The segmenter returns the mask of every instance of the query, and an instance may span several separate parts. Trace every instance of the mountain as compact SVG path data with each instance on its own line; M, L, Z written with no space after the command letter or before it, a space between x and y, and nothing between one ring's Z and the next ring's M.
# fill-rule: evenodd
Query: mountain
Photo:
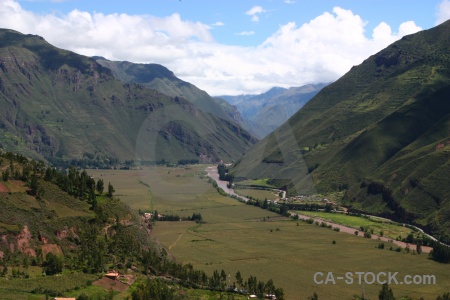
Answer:
M336 82L326 87L278 129L252 148L233 166L233 171L237 176L251 178L273 178L292 193L345 191L344 203L353 209L392 217L398 220L412 222L448 240L450 236L450 186L447 181L450 168L450 71L450 20L436 27L413 35L406 36L353 68Z
M242 117L247 128L260 138L264 137L277 128L302 107L307 102L319 92L319 91L328 84L311 84L298 87L292 87L288 89L279 87L275 87L264 93L256 95L223 96L217 97L227 101L231 104L237 107L238 111L241 112Z
M161 65L157 64L140 64L123 61L111 61L101 57L93 57L99 64L112 70L114 77L124 82L131 83L138 83L172 97L180 97L184 98L193 104L198 108L204 111L215 115L220 118L239 123L240 119L239 113L228 106L223 104L220 100L216 100L204 91L191 84L176 77L172 71Z
M0 132L0 147L6 150L16 150L31 157L57 162L63 160L80 159L108 162L133 160L178 162L178 160L231 161L237 158L251 145L255 143L255 138L225 115L221 118L211 113L217 105L212 101L208 108L206 100L198 100L203 106L193 104L184 97L167 95L138 83L123 82L115 78L112 70L99 64L93 59L54 47L38 36L24 35L14 31L2 29L0 33ZM171 72L161 66L155 70L168 76ZM184 91L181 83L180 90Z

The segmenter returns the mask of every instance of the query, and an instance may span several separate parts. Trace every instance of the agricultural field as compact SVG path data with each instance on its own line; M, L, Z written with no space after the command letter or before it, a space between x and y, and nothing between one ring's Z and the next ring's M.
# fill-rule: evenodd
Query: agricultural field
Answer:
M234 189L235 193L242 196L249 197L263 201L266 199L271 200L279 199L279 196L277 192L273 191L266 190L250 189Z
M231 282L235 281L235 274L239 270L245 278L252 275L263 281L273 279L276 286L283 287L287 299L305 299L317 291L320 299L353 299L353 295L361 295L363 287L354 275L354 284L347 284L341 280L337 280L336 284L315 284L314 279L315 272L332 272L336 276L344 276L346 272L399 272L396 278L402 279L404 275L432 275L436 277L437 284L413 285L391 284L396 298L405 297L431 299L450 291L450 275L447 265L437 263L429 259L426 254L416 255L411 253L390 251L388 243L383 250L377 248L379 241L359 237L302 222L292 221L260 208L249 206L227 197L220 196L207 180L202 172L207 166L196 166L188 168L176 168L156 167L142 170L112 171L101 170L89 171L95 177L99 176L113 184L119 197L135 209L147 210L151 205L162 214L177 214L181 216L189 216L193 213L201 213L204 223L198 224L189 221L171 222L156 222L153 231L154 235L178 261L191 264L211 274L215 270L224 270L229 273ZM364 287L367 298L376 299L381 288L380 284L366 284ZM151 190L152 204L148 198Z
M12 279L0 278L0 291L1 299L13 299L18 300L33 299L40 300L45 299L45 296L41 296L47 291L51 291L59 293L66 293L71 290L77 290L86 288L91 285L93 280L97 279L97 276L93 275L76 272L65 272L57 276L48 276L46 277L38 275L38 270L34 270L30 267L29 273L31 278L14 278ZM30 297L30 293L35 294L36 295ZM42 272L40 269L39 273Z
M277 188L275 186L268 183L268 179L248 179L246 180L245 180L237 182L239 185L256 186L261 186L273 188Z
M313 217L318 217L322 219L331 221L335 223L351 227L358 229L362 226L368 229L369 233L372 229L374 234L379 235L382 230L385 236L393 239L404 238L413 231L410 228L402 226L393 222L382 222L380 218L370 217L366 218L357 216L350 216L345 214L339 213L333 213L310 211L298 211L299 214L305 215Z

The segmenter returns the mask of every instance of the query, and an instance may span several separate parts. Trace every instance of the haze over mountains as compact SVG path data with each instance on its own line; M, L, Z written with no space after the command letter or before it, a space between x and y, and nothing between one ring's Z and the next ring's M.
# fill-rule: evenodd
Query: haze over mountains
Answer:
M328 84L309 84L298 87L292 87L288 89L280 87L275 87L262 94L256 95L222 96L215 97L225 100L236 107L241 114L245 124L258 138L263 138L277 128L296 112L322 89Z
M397 219L412 222L448 239L450 230L450 186L448 182L450 147L450 63L450 20L440 26L405 37L364 61L361 65L354 67L336 82L326 87L285 123L250 150L234 166L233 172L238 176L250 178L274 178L291 193L304 193L306 189L322 192L345 191L345 203L354 209L391 216Z
M114 75L114 71L99 64L93 59L53 47L40 37L3 29L0 33L0 112L0 145L3 149L18 151L26 155L55 162L62 160L87 159L105 162L132 160L177 162L178 160L231 161L238 157L257 140L232 120L207 94L182 81L176 81L178 89L163 80L156 80L153 84L162 87L165 82L168 86L167 95L138 83L121 82ZM155 70L170 77L171 71L159 66ZM125 77L125 72L119 74Z

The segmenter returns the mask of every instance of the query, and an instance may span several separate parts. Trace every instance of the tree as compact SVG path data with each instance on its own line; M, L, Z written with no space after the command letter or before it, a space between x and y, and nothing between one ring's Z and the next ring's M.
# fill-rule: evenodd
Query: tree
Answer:
M390 289L387 283L384 283L380 292L379 293L379 300L395 300L395 298L393 294L392 289Z
M36 198L40 200L44 194L45 192L45 191L41 186L38 180L38 176L35 174L33 174L30 179L28 183L28 185L31 191L31 195L35 196Z
M423 240L421 239L417 239L416 242L416 250L417 254L421 254L422 252L422 248Z
M45 271L46 275L54 275L62 272L63 266L63 261L61 257L57 256L56 256L50 252L46 255L46 259L44 263L44 267L43 270Z
M104 181L101 179L99 179L96 184L96 188L97 192L101 195L103 193L104 189Z
M446 293L441 296L439 296L435 299L438 300L450 300L450 293Z
M238 271L235 276L236 280L237 284L238 282L239 287L242 287L243 283L243 279L241 274L240 271Z
M318 296L316 292L314 292L313 296L309 297L308 296L308 300L318 300Z
M284 300L284 290L281 288L276 288L275 291L275 295L278 300Z
M82 293L82 294L78 296L77 300L89 300L89 296L88 296L84 293Z
M136 288L132 293L132 300L136 300L159 299L164 299L166 300L175 299L174 290L170 288L167 284L162 281L158 280L151 279L147 279L147 281L143 283L138 284Z
M434 246L433 244L433 249L430 254L431 258L436 261L438 262L445 263L450 263L450 247L445 246L438 242L435 242Z
M4 171L2 171L2 180L6 182L7 181L9 180L9 175L10 177L9 170L7 169Z
M111 184L110 182L108 185L108 190L107 197L112 198L113 196L113 194L115 191L112 185Z

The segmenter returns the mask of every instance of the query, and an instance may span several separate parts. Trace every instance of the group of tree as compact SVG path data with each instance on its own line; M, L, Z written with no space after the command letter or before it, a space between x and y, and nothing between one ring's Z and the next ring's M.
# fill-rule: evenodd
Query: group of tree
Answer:
M104 191L104 182L101 178L96 182L94 178L88 175L86 170L81 171L75 167L72 166L66 171L59 170L55 168L47 167L44 174L43 179L55 184L70 195L77 197L81 199L86 199L90 201L94 201L97 194L102 195ZM112 198L115 191L113 186L109 182L106 197Z
M435 242L432 250L430 253L431 258L436 261L442 263L450 263L450 247L446 245L442 244L438 242Z
M190 216L189 220L194 221L197 223L202 223L203 221L202 215L199 213L193 213L191 217Z
M88 168L107 169L121 165L118 159L114 157L110 156L106 156L98 153L94 154L90 153L84 153L80 159L69 159L65 158L63 153L58 153L55 157L48 159L53 165L64 169L68 168L72 166L79 168Z
M248 198L249 200L245 203L248 205L253 205L253 206L262 208L281 215L284 216L289 216L288 210L288 206L284 204L276 204L267 200L267 198L263 201L254 198L250 196Z
M230 189L234 180L234 175L233 175L229 173L229 169L223 164L219 164L217 168L218 169L219 179L220 180L224 181L228 181L228 186Z
M250 276L245 281L238 270L236 276L236 282L230 283L230 276L223 270L219 271L215 270L212 276L208 277L203 271L196 270L189 264L180 268L180 272L173 282L192 288L198 288L211 290L219 292L239 293L248 294L246 293L255 294L261 299L264 299L266 295L274 295L279 299L284 299L284 292L282 288L275 287L272 278L266 282L258 281L255 276ZM160 299L177 299L177 295L174 290L169 287L167 282L154 278L138 284L132 294L132 300Z
M36 162L21 155L18 155L8 152L1 155L9 161L9 168L2 171L2 180L6 181L10 179L21 180L27 183L30 189L30 193L38 199L42 198L44 191L41 186L41 180L49 181L55 184L61 189L69 194L82 200L88 200L93 204L97 195L102 195L104 188L104 183L101 178L97 181L87 174L86 170L81 171L77 168L72 166L67 169L59 169L47 166L41 161ZM115 191L113 186L109 182L106 196L112 198Z
M183 165L198 164L199 162L199 160L197 159L181 159L183 160L178 160L178 165Z

